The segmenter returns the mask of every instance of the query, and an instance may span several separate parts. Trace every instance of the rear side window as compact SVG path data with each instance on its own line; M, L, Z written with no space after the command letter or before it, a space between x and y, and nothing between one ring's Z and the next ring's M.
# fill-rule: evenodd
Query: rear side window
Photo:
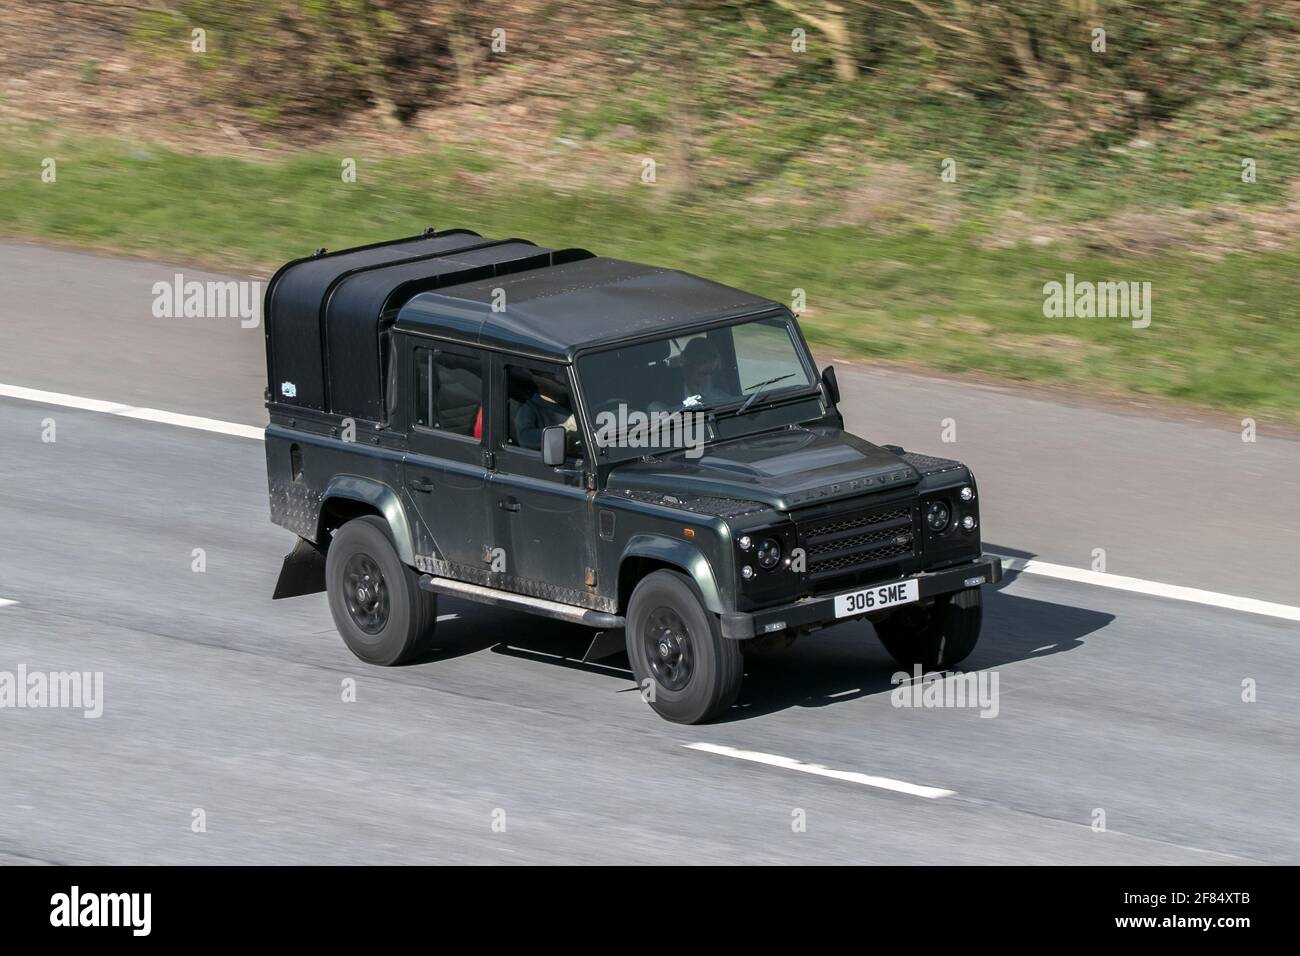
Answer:
M416 425L481 440L483 423L482 399L483 395L483 366L481 357L419 347L415 351L416 379L414 420Z

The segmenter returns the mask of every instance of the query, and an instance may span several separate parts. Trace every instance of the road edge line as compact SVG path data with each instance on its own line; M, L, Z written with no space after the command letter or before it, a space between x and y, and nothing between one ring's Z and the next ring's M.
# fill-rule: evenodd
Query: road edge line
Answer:
M0 384L0 397L5 397L153 422L255 440L264 440L264 429L253 426L156 409L94 399L13 385Z
M1293 606L1199 589L1073 567L989 552L1002 559L1006 570L1152 596L1300 622L1300 607Z

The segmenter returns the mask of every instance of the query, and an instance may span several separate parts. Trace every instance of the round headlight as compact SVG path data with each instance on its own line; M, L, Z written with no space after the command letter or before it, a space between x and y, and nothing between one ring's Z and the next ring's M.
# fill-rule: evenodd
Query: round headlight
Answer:
M943 501L934 501L929 505L926 518L928 527L934 532L939 533L946 529L950 523L951 513L947 503Z
M972 488L968 486L964 486L960 491L961 500L966 501L971 501L974 497L974 492Z
M748 580L752 578L755 573L752 566L746 565L741 568L741 574L744 579Z
M769 570L775 567L779 564L782 554L781 544L777 540L769 538L762 541L758 547L757 558L759 565L763 568Z
M969 531L975 527L976 523L974 516L967 515L962 520L962 526L964 530Z
M742 535L737 542L741 550L748 551L752 545L752 541L749 535Z

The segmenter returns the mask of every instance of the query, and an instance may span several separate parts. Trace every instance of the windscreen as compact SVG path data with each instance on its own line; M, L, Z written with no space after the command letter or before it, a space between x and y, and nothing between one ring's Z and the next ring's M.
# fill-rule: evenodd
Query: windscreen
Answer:
M777 316L638 344L587 355L578 360L578 368L588 405L594 415L621 408L646 413L714 409L743 402L754 396L776 395L785 390L806 388L813 383L800 346L788 319Z

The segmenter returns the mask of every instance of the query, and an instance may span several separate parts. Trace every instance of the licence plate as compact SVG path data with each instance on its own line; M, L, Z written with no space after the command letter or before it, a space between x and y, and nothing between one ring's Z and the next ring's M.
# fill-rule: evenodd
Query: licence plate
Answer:
M837 595L834 599L835 617L839 618L864 613L919 601L919 583L915 580L907 580Z

